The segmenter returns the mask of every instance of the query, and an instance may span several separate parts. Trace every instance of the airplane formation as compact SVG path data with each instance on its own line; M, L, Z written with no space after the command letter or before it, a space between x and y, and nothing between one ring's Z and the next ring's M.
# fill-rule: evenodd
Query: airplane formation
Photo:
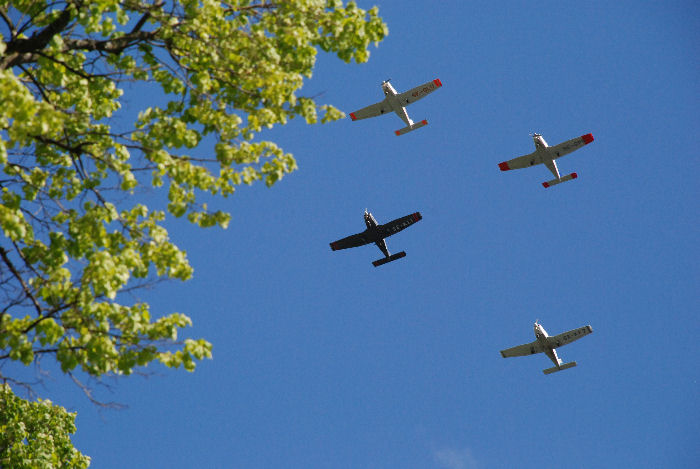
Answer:
M400 136L429 124L425 119L415 123L408 115L405 107L419 100L441 87L442 83L438 78L401 93L397 92L387 79L380 84L385 97L383 100L348 114L353 121L375 117L393 112L407 125L394 133ZM556 160L594 141L594 136L590 133L566 141L550 147L540 134L534 132L532 136L535 146L535 151L498 164L501 171L520 169L543 164L551 171L555 178L541 184L546 188L578 178L576 171L561 177ZM382 251L385 256L371 263L376 267L407 256L405 250L391 255L387 247L385 239L423 219L419 211L396 219L384 224L379 224L372 214L365 208L364 217L366 230L329 243L333 251L357 247L373 243ZM543 370L546 375L577 366L575 361L565 363L559 358L555 349L579 339L593 332L589 324L551 337L536 320L534 324L535 341L506 349L500 352L503 358L545 353L556 366Z

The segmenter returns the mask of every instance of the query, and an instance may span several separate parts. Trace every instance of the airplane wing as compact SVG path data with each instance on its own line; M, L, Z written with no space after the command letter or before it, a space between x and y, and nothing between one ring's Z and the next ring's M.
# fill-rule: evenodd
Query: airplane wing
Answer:
M386 100L376 103L356 111L349 114L353 121L358 120L374 117L387 113L392 112L392 110L390 106Z
M504 171L515 169L520 169L528 167L533 166L540 163L540 162L536 155L536 151L532 153L527 155L523 155L513 159L500 163L499 164L499 168Z
M572 152L590 143L595 139L593 137L591 133L572 139L566 141L552 147L548 147L547 151L556 155L556 157L560 157Z
M418 221L422 220L422 215L418 212L414 213L394 220L381 226L386 232L388 232L387 236L390 236L404 229Z
M589 334L593 332L593 331L590 325L571 330L558 335L548 337L548 340L551 346L555 348L565 345L579 339L584 336Z
M366 232L361 233L355 234L331 243L330 244L332 250L339 250L351 248L360 246L368 244L373 241L366 236Z
M511 348L500 351L501 354L504 358L509 357L524 356L544 352L542 345L536 340L530 343L519 345Z
M442 86L440 79L435 79L398 95L399 103L400 101L401 106L405 106L418 100Z

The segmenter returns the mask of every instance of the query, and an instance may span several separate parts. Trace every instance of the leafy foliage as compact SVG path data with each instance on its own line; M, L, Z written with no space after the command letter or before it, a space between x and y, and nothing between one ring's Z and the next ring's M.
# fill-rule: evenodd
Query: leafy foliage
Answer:
M344 116L339 110L299 94L304 79L311 76L318 50L336 54L342 61L366 62L369 44L379 42L388 32L375 7L368 11L338 0L227 0L0 0L0 229L0 359L30 364L42 356L54 356L64 372L81 371L95 377L106 374L127 375L153 361L192 371L197 360L211 357L212 345L203 339L178 340L178 330L192 324L186 315L175 313L153 318L148 303L128 301L126 292L161 279L189 280L193 272L185 252L171 243L163 222L167 214L184 218L201 227L227 226L231 215L200 202L202 196L230 196L237 186L263 180L268 187L296 168L296 160L273 142L258 139L260 131L301 116L307 123L328 122ZM123 124L136 113L124 92L135 88L155 98L141 104L132 126ZM155 191L167 188L167 207L150 208L143 202L143 189Z
M53 405L50 401L41 399L36 402L29 402L16 396L7 384L2 384L0 388L0 467L23 469L36 468L87 468L90 463L90 458L83 455L73 447L69 435L75 432L75 414L67 412L63 407Z
M332 106L317 105L312 98L297 96L305 76L310 78L318 49L336 53L343 61L366 61L369 43L380 41L387 31L375 8L366 13L352 2L308 0L272 2L193 0L148 2L135 0L64 1L0 0L0 11L5 29L0 49L0 163L2 167L0 223L5 239L0 247L0 287L5 300L0 319L0 358L32 363L38 354L53 354L66 373L78 368L91 375L128 374L152 360L193 371L196 360L211 356L211 345L203 340L185 340L175 352L163 345L177 342L178 330L192 323L184 314L173 314L153 320L147 303L121 304L120 292L160 277L186 280L193 274L184 252L171 243L162 224L166 210L153 210L138 201L137 187L168 188L167 212L203 227L228 225L230 215L197 202L200 193L229 196L238 184L264 180L269 187L297 167L294 158L269 141L255 140L260 131L300 115L309 123L339 119L343 114ZM117 132L112 124L122 105L124 83L160 88L160 102L145 103L133 127ZM199 144L207 137L215 138L214 155L195 155Z

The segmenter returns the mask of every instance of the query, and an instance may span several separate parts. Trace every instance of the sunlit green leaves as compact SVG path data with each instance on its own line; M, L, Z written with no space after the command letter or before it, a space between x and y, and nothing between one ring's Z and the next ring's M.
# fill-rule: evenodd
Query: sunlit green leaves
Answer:
M5 26L21 16L23 32L15 37L9 27L0 30L0 188L0 278L5 296L0 322L0 356L29 365L39 356L54 355L64 372L80 370L91 375L127 375L152 362L192 371L198 361L212 356L212 345L202 339L178 339L178 331L191 325L191 319L180 313L152 315L148 304L133 299L124 292L160 279L189 280L193 272L185 252L172 243L164 226L166 215L186 220L200 227L226 227L232 218L213 196L229 196L241 185L262 181L270 187L298 168L295 158L272 142L270 130L297 117L309 124L334 121L345 116L337 109L300 94L305 80L311 77L319 51L332 52L345 61L367 61L369 45L380 42L388 32L375 7L366 12L355 3L336 0L291 0L272 3L243 0L175 0L162 7L151 1L96 0L72 3L17 0L3 2ZM146 190L163 192L164 206L152 211L140 199ZM129 93L135 89L141 98L133 100Z
M53 405L51 401L39 399L36 403L22 399L15 395L7 384L0 384L0 467L21 469L48 468L65 468L80 469L89 467L90 458L81 454L71 443L70 435L76 431L74 422L76 414L67 412L63 407Z
M195 367L195 360L199 360L212 357L212 345L202 339L198 340L186 339L184 348L173 353L169 352L160 353L157 360L169 367L177 368L181 366L188 371L193 371Z

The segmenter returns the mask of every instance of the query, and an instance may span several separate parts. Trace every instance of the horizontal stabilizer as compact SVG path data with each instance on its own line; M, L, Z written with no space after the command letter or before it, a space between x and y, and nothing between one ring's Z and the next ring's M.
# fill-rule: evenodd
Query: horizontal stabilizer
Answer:
M394 132L398 136L399 136L404 134L422 127L428 124L427 120L422 120L422 121L415 123Z
M406 251L402 251L387 257L371 262L376 267L398 259L402 258L406 256Z
M560 367L554 367L547 369L543 370L543 373L547 375L552 373L570 368L577 366L577 363L574 361L558 366Z
M560 183L569 181L578 177L577 172L576 174L575 172L568 175L564 176L559 179L554 179L550 181L542 183L543 187L547 188L554 185L560 184Z

